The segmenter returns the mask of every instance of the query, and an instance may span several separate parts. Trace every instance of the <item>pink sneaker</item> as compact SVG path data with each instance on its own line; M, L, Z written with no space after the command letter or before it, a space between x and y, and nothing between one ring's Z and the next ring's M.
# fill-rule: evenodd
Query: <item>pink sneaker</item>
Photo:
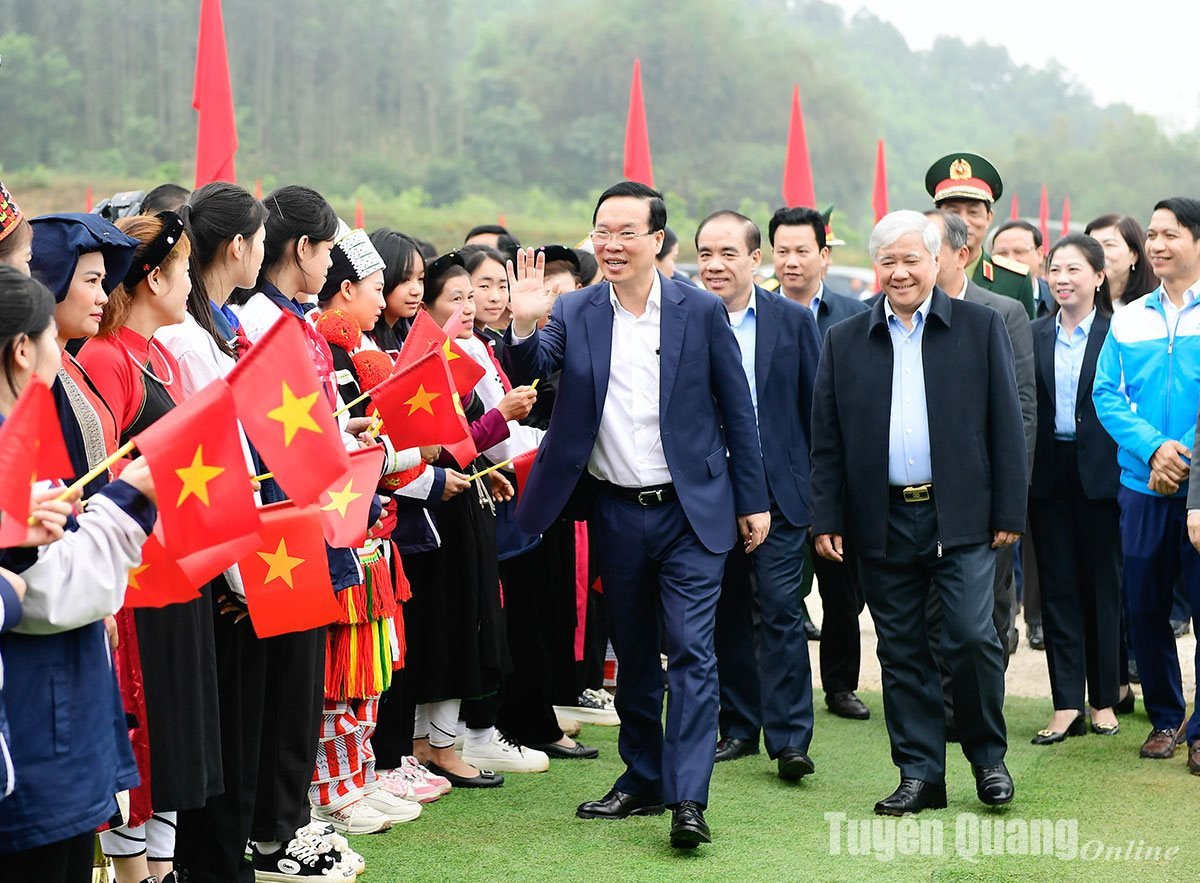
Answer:
M452 789L452 785L448 779L442 776L434 774L424 766L413 756L404 757L400 770L413 780L433 788L439 796L449 793Z
M381 788L398 797L423 804L433 802L440 798L441 794L439 789L413 776L402 769L379 772L378 778Z

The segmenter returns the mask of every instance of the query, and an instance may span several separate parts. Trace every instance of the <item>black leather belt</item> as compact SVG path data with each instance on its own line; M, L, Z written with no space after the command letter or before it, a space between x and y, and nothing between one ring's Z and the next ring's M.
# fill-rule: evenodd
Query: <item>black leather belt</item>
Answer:
M644 507L654 507L675 501L679 498L673 484L668 484L639 488L629 488L606 482L599 482L602 490L621 500L636 503Z
M917 503L930 502L933 498L933 487L932 483L911 486L889 486L889 496L891 500L909 503Z

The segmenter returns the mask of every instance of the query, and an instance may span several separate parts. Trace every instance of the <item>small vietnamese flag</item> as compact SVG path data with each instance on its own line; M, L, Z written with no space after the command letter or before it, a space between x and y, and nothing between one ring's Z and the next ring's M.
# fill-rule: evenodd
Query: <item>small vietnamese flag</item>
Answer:
M289 497L300 505L315 503L326 489L350 469L350 461L319 379L309 356L300 320L285 311L228 375L238 415L247 434Z
M166 549L173 555L183 556L255 533L260 525L236 423L232 394L226 382L217 380L168 413L135 438L135 445L147 459L155 484Z
M256 550L245 556L239 563L250 616L258 637L264 638L287 633L304 631L328 624L340 618L341 609L334 595L330 579L319 510L314 506L299 508L289 501L261 508L262 528L261 541Z
M8 416L0 427L0 464L6 464L0 471L0 509L5 515L0 528L0 546L16 545L26 538L32 487L38 481L72 477L74 469L67 453L59 420L50 389L40 378L33 376L22 391Z
M519 494L522 488L526 487L531 472L538 453L539 448L535 448L523 453L514 458L511 464L516 478L517 493Z
M444 450L451 455L463 470L479 456L478 450L470 433L469 425L460 398L456 393L453 399L454 408L466 434L462 440L442 445Z
M153 532L142 546L142 562L129 570L124 606L130 608L157 608L177 603L184 603L200 597L197 583L191 580L162 545L158 537Z
M469 432L441 350L435 349L398 371L371 391L371 397L384 422L384 430L397 450L435 444L447 445L469 438Z
M322 495L319 504L325 541L332 547L358 549L365 543L369 527L368 520L373 496L380 479L386 453L382 445L377 444L350 454L351 467L349 471L334 482Z
M439 327L426 310L419 311L400 351L393 373L397 373L427 354L436 347L440 347L445 357L456 390L460 397L466 397L486 374L486 370L457 345L453 338L461 328L461 312L451 317L445 329ZM454 336L448 334L448 330L454 330Z

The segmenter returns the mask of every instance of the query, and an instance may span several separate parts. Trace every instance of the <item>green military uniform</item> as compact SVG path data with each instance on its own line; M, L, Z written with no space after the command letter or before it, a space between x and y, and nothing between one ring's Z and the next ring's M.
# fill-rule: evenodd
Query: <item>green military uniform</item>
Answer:
M989 208L1002 193L1002 181L994 166L987 160L979 155L967 153L954 153L941 158L931 166L926 175L926 188L937 207L950 200L975 200L985 203ZM1036 307L1028 267L1015 261L992 256L982 249L980 255L967 269L968 276L978 285L993 292L1013 298L1022 303L1031 319L1035 318Z

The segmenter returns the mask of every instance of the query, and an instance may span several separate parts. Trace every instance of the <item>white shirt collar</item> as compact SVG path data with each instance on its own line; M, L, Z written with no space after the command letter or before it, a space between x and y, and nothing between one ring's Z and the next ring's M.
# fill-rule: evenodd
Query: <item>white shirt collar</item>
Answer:
M969 278L964 271L963 276L963 282L962 287L957 294L951 295L952 299L964 299L969 282Z
M661 276L658 270L654 270L652 284L649 293L647 304L647 313L652 307L656 312L661 310ZM610 302L613 306L615 310L620 310L628 314L629 312L620 303L615 292L615 287L609 281L610 293Z

